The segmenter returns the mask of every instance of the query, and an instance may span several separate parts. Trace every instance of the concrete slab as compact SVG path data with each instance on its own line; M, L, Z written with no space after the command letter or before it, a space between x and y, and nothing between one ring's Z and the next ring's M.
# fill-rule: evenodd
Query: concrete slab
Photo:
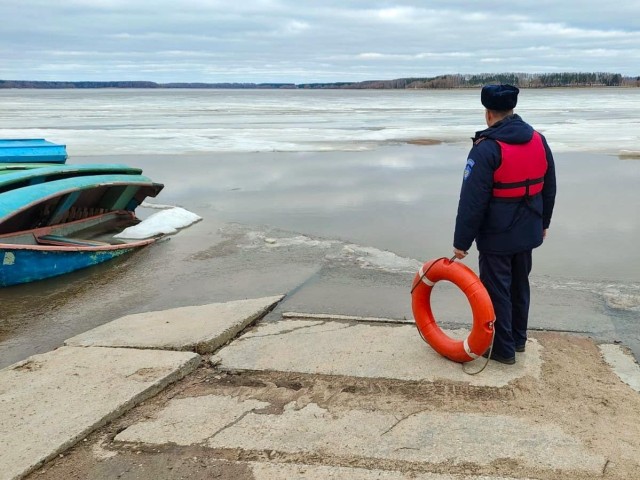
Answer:
M285 320L280 322L264 323L219 351L212 360L225 370L267 370L389 379L435 381L441 379L483 386L501 387L518 378L529 375L538 378L541 370L540 346L536 340L529 340L526 353L518 355L516 366L507 366L491 361L483 374L472 376L465 374L461 365L448 360L438 354L422 340L414 325L380 325L302 320ZM486 360L480 359L464 366L473 372L480 368ZM447 331L452 337L464 338L468 331Z
M161 444L174 443L178 445L190 445L203 442L213 436L231 423L236 421L242 416L253 410L270 406L270 403L253 400L242 400L232 397L222 397L209 395L204 396L173 399L158 417L146 422L133 425L116 436L116 441L135 442L140 438L144 438L149 429L153 429L155 437L154 443Z
M377 323L389 323L412 324L416 324L413 318L407 318L397 319L377 317L367 317L351 315L327 314L293 312L282 312L282 318L288 320L309 320L332 321L362 322Z
M245 413L238 418L243 405L235 405L233 410L225 414L230 399L221 396L197 397L189 405L191 413L206 422L210 411L217 405L221 414L226 415L226 426L212 435L204 444L212 448L230 448L248 451L273 451L291 454L308 454L314 456L354 457L392 461L436 464L449 463L453 465L470 464L486 467L502 459L507 459L527 471L538 469L552 469L558 471L585 471L595 475L601 473L606 461L604 457L590 452L578 441L554 425L529 421L511 416L452 412L420 412L400 418L392 413L366 410L329 411L312 402L299 409L294 401L286 405L280 414L255 411L255 401L249 401L244 409ZM142 422L119 434L115 439L150 444L182 442L192 429L193 422L181 422L170 405L152 421ZM192 443L202 443L202 435L197 432L192 437Z
M632 355L628 353L619 345L607 344L599 345L599 347L605 360L612 368L618 377L636 391L640 393L640 367Z
M268 297L170 309L166 310L128 315L69 339L64 344L71 346L96 346L142 348L168 350L188 350L203 354L212 352L233 338L248 325L260 318L282 299L281 295Z
M251 462L249 464L255 480L314 480L337 479L360 480L475 480L515 480L504 477L486 476L470 476L466 475L460 476L425 473L421 474L417 473L406 474L395 471L343 467L294 464L286 464Z
M436 413L420 413L402 420L391 414L361 411L352 411L341 413L329 412L312 403L297 411L291 404L282 415L260 415L251 413L209 441L209 446L216 448L238 447L249 450L273 449L286 452L318 452L342 455L347 451L363 457L429 463L451 462L455 464L466 462L484 466L501 458L511 458L531 468L541 467L564 470L583 470L600 473L605 463L605 458L590 453L574 439L552 425L535 425L513 417L440 412Z
M33 356L24 361L0 370L0 470L3 480L20 478L74 444L92 431L120 415L140 402L154 395L167 385L179 379L196 368L201 358L194 353L178 352L144 351L127 349L63 347L49 353Z

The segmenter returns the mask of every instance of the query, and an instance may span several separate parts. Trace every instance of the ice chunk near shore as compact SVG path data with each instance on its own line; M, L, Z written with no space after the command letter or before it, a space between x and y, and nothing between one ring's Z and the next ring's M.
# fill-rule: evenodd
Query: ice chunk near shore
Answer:
M179 207L174 207L165 209L153 214L138 224L127 228L113 237L117 238L136 239L149 238L161 234L174 234L180 229L184 228L202 219L203 218L189 211Z
M634 311L640 311L640 294L636 293L619 291L621 289L608 289L602 293L606 304L610 308L619 310Z
M417 271L423 265L420 261L410 258L402 257L392 252L371 247L367 247L354 244L348 244L343 247L342 254L343 258L348 258L355 259L355 262L365 269L377 269L385 271L393 272L412 273Z
M154 203L150 203L145 201L140 204L140 207L153 209L157 209L164 210L168 209L177 208L173 205L170 205Z

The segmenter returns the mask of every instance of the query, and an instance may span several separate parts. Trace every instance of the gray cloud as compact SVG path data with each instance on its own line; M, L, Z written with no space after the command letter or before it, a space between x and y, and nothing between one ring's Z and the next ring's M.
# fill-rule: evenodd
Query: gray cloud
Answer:
M608 71L637 76L640 59L640 2L620 1L613 7L605 2L589 0L572 7L565 2L550 1L476 2L458 0L386 2L348 0L313 2L286 0L256 0L241 2L206 0L63 0L60 5L49 0L23 0L3 6L3 27L0 33L0 78L47 80L110 80L203 81L299 82L380 79L450 73L588 71Z

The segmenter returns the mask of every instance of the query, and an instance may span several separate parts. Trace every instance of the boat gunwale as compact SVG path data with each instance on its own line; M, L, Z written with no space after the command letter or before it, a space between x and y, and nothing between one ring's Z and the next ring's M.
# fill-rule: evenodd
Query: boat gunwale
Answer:
M129 249L144 246L153 243L165 235L160 235L150 238L123 243L103 245L89 245L85 246L77 245L72 245L66 246L35 244L4 243L3 239L32 234L34 237L43 236L56 230L73 226L77 224L89 223L89 221L109 217L115 217L119 215L129 215L133 219L138 218L130 212L123 209L118 211L112 211L59 225L42 227L14 232L0 235L0 250L24 250L47 251L64 251L69 252L82 251L80 252L106 251L124 249Z
M81 179L86 180L98 177L101 179L94 183L88 182L80 186L66 186L45 196L38 196L27 203L16 207L0 218L0 225L8 221L17 215L39 204L44 203L52 199L66 195L70 193L102 187L121 186L132 185L130 186L150 187L161 186L156 195L163 189L165 185L154 182L148 177L141 175L104 175L94 176L90 175L88 176L67 178L24 187L4 192L0 194L0 212L2 212L2 203L9 197L17 197L27 189L33 189L35 192L37 188L52 187L59 182L71 183L70 180ZM137 179L132 178L128 179L125 177L140 177ZM114 177L110 181L108 177Z
M41 177L45 178L60 175L69 175L64 178L49 180L17 188L37 185L41 183L47 183L74 177L86 177L94 175L142 175L142 169L121 164L91 164L73 165L66 164L62 165L49 165L32 168L24 168L8 169L9 171L0 175L0 189L12 184L35 179Z

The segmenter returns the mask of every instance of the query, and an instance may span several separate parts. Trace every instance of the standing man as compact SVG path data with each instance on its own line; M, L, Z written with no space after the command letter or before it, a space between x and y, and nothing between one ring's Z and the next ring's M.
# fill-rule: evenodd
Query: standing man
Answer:
M455 257L462 260L475 239L479 254L480 279L488 291L496 313L495 336L491 358L505 364L515 364L515 352L525 352L530 294L528 277L532 267L532 249L541 245L549 227L555 202L556 188L555 169L553 157L545 138L513 112L520 89L510 85L485 85L481 92L481 102L485 109L485 118L488 128L476 133L464 172L457 214L453 245Z

